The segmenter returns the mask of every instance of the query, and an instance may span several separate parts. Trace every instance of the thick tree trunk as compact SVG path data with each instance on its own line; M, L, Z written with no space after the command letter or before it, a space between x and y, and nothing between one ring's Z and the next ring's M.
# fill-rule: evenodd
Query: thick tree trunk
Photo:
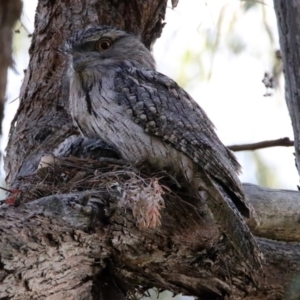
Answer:
M120 1L78 0L68 1L39 1L35 21L35 28L30 49L30 61L20 94L20 106L12 124L7 152L6 168L7 174L7 182L12 186L18 186L17 178L35 172L42 155L52 150L67 137L71 135L75 130L70 119L68 104L68 93L64 78L65 64L65 57L61 50L67 38L75 31L87 26L103 24L115 26L141 36L143 42L150 47L156 39L161 34L167 1L151 0Z
M300 175L300 91L299 93L300 85L300 71L299 67L300 61L300 5L298 0L292 0L288 1L284 0L274 0L274 6L277 17L281 51L283 61L284 69L286 93L285 92L287 107L288 105L289 112L292 122L294 134L295 158L299 175Z
M6 161L7 179L14 192L7 202L17 204L17 207L3 206L0 212L0 299L134 299L134 295L152 287L197 296L201 299L281 299L285 296L289 299L297 299L297 279L300 268L299 257L300 245L296 243L289 244L282 241L298 241L300 205L298 192L272 191L249 185L245 186L246 193L261 218L261 226L252 230L260 236L257 240L265 258L262 271L253 270L241 260L216 225L206 222L196 201L169 176L165 173L155 173L144 166L142 171L122 164L112 150L101 142L87 146L81 139L67 138L77 131L72 125L68 111L68 88L64 81L65 58L60 49L66 39L76 30L89 25L108 24L139 34L149 48L162 31L167 2L158 0L110 1L89 0L49 1L40 0L37 10L34 35L30 51L31 56L21 93L21 103L11 129ZM130 180L152 184L154 177L159 178L160 189L164 191L165 208L160 210L162 226L154 228L139 228L130 208L124 204L124 190ZM52 166L37 170L41 157L51 152L66 139L64 152L56 150L56 154L67 154L82 157L59 160ZM266 237L281 240L277 241L262 239ZM98 161L91 160L96 152Z

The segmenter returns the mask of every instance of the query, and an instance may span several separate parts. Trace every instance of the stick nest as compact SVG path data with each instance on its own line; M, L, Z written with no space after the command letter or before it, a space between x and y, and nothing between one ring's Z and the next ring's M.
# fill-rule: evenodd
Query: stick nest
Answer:
M21 178L26 189L22 191L20 198L22 203L29 202L46 196L94 189L111 192L118 192L120 196L118 206L131 210L137 226L140 228L149 228L161 225L160 217L161 219L160 211L165 207L164 194L174 194L167 186L178 185L175 179L165 171L154 172L145 167L139 168L124 164L124 162L112 159L95 160L91 159L84 159L73 157L67 157L61 158L53 157L53 162L46 167L40 168L35 174Z

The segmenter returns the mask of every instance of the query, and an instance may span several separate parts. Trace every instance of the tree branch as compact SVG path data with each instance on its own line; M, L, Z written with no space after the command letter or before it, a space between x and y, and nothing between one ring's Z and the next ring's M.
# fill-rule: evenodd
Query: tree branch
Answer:
M287 147L294 146L294 141L291 141L288 137L284 137L286 138L283 138L275 140L264 141L256 143L244 144L238 145L234 145L226 146L231 150L236 152L239 151L245 151L254 150L272 147L283 146Z
M141 285L146 289L154 286L161 289L196 296L202 299L220 299L230 294L234 300L244 299L248 300L261 299L266 295L271 295L275 299L281 299L287 290L290 300L295 293L290 282L295 281L300 270L300 245L296 243L290 244L258 238L257 242L266 259L263 265L265 279L257 277L253 282L243 264L237 264L238 258L224 237L215 241L211 225L203 222L201 214L187 203L175 198L166 198L166 207L162 213L162 226L152 229L138 229L135 225L135 221L130 211L120 207L120 195L118 190L95 189L93 190L53 195L41 198L16 208L10 206L2 208L0 212L0 251L1 255L0 284L0 298L23 299L40 299L51 294L52 299L64 299L68 300L81 299L125 299L125 295L142 292ZM260 202L266 195L266 190L252 185L244 185L253 204ZM106 286L100 290L105 296L94 298L100 285ZM282 198L285 191L280 191Z
M260 225L256 228L251 228L255 235L271 239L292 242L300 241L300 226L299 222L300 216L300 194L298 191L280 190L266 188L251 184L243 184L244 189L247 197L255 209L260 219Z

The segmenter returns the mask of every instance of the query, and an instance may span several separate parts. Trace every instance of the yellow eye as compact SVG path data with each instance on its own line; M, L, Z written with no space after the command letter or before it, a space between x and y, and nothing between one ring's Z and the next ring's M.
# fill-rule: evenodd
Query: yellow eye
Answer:
M112 45L110 40L108 39L100 39L96 44L95 48L97 49L95 50L101 51L105 51L111 48L111 44Z

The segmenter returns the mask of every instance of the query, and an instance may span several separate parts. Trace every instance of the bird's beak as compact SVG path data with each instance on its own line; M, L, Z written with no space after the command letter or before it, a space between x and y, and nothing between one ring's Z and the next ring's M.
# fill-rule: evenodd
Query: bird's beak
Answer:
M70 55L74 70L79 71L85 68L86 67L87 59L86 55L76 52Z
M73 65L76 66L77 66L83 63L86 59L87 58L83 55L81 55L77 53L75 54L73 54L73 59L72 57Z

